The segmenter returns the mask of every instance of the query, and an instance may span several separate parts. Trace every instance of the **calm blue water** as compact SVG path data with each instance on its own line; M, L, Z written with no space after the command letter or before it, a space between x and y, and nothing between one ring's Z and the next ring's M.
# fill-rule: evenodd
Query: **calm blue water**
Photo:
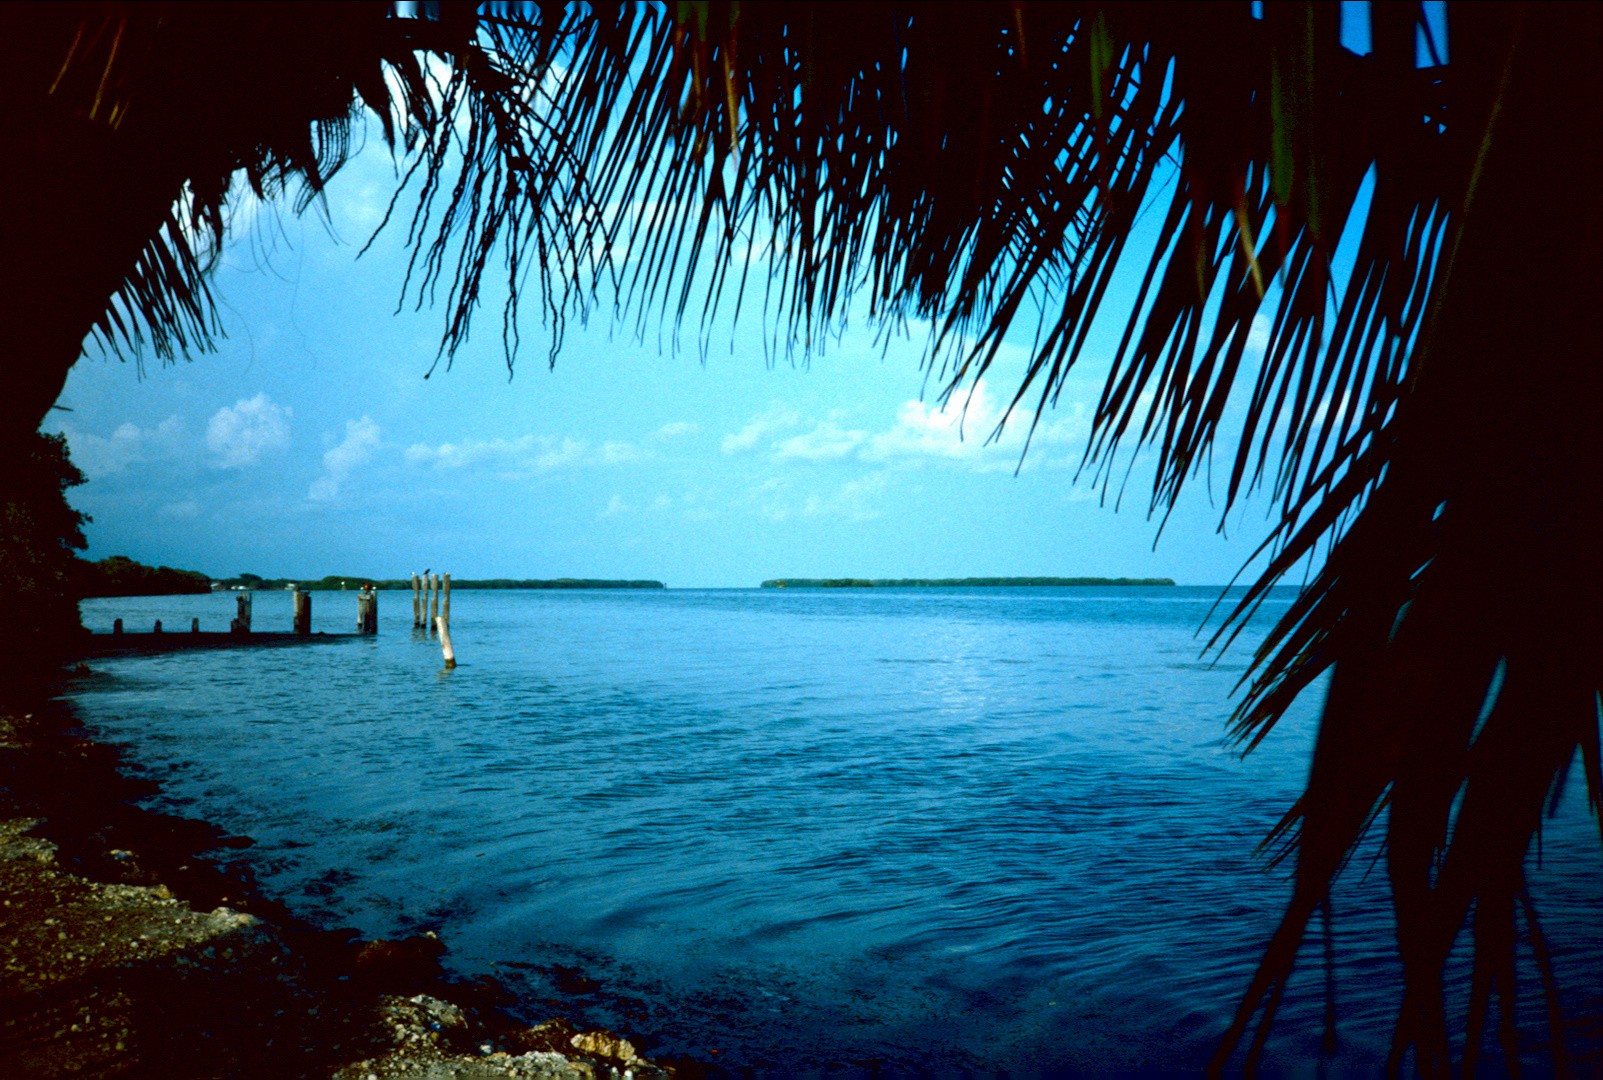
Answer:
M444 673L437 644L411 630L411 594L382 593L379 636L310 646L103 659L69 694L92 732L131 745L135 762L164 787L153 803L256 838L248 854L262 883L308 917L383 937L436 929L461 972L496 972L519 994L529 1020L573 1013L631 1034L647 1054L684 1054L738 1068L874 1067L915 1070L1193 1069L1208 1058L1290 890L1253 850L1301 789L1318 701L1306 701L1245 761L1221 744L1234 681L1290 591L1270 602L1252 638L1210 665L1196 636L1216 590L1044 588L838 591L454 592L452 632L461 666ZM1398 987L1382 868L1359 861L1335 900L1343 1065L1364 1070L1385 1054ZM1603 893L1596 831L1578 781L1543 839L1546 870L1536 881L1561 973L1582 1001L1603 995ZM1268 1049L1275 1066L1298 1070L1318 1058L1324 980L1313 941ZM113 621L224 630L232 596L86 601L85 624L104 632ZM354 629L356 594L315 594L314 630ZM256 594L255 628L289 630L288 594Z

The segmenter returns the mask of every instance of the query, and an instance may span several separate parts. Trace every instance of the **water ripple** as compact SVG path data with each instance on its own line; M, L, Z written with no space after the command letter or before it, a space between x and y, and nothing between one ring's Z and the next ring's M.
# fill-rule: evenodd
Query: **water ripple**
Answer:
M626 594L458 592L452 634L464 666L441 673L437 645L408 631L404 604L386 604L379 637L308 647L108 659L71 693L83 718L164 786L154 800L258 839L246 854L264 883L303 911L380 937L438 928L463 971L499 970L536 1013L555 997L633 1035L651 1053L686 1053L743 1068L945 1071L1192 1070L1205 1060L1276 921L1290 886L1251 852L1299 791L1312 738L1312 705L1303 705L1246 761L1221 747L1230 693L1250 648L1200 663L1195 631L1215 597L1210 590L1021 590L826 592L744 590ZM1345 1068L1365 1072L1385 1050L1398 983L1383 881L1354 872L1336 895ZM1575 786L1544 838L1551 871L1533 882L1559 962L1585 993L1603 996L1596 835ZM1313 967L1288 993L1269 1060L1294 1071L1315 1060L1322 1031L1323 979ZM88 621L210 618L215 597L86 602ZM288 598L257 596L257 625L288 618ZM338 593L313 603L328 630L346 630Z

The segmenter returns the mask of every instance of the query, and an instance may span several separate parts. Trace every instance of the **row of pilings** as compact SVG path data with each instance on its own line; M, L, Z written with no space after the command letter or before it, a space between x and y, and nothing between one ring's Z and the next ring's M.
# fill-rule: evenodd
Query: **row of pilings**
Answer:
M376 635L378 627L378 589L372 585L363 585L358 593L357 634L362 635ZM295 587L292 593L293 616L292 621L293 632L299 635L311 635L312 593ZM248 615L247 594L241 601L247 632L249 626Z
M414 629L427 631L432 628L437 635L442 648L444 667L448 670L457 666L449 631L451 575L425 573L420 576L414 573L411 578L413 588L414 618ZM430 595L432 591L432 617L430 611Z
M413 590L414 630L432 631L439 637L446 669L455 668L456 662L449 632L451 575L412 574L411 579ZM372 585L363 585L358 594L357 633L361 635L376 635L378 626L378 588ZM296 586L292 591L292 630L296 635L307 636L311 634L312 594ZM244 591L236 596L237 612L228 630L233 636L244 637L251 634L253 593ZM113 625L113 636L123 634L123 619L117 618ZM191 621L191 633L199 633L199 618ZM159 635L163 629L161 621L156 620L153 631Z
M414 629L435 629L442 618L448 627L450 619L451 574L431 574L426 572L421 576L415 573L410 576L413 591ZM433 609L430 613L431 595Z

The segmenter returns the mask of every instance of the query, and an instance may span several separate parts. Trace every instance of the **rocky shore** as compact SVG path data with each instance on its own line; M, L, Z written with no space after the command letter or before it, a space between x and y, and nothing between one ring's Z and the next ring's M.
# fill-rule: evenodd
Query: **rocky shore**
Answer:
M147 812L134 803L151 789L122 775L116 750L84 739L65 710L44 702L0 711L0 1077L332 1077L341 1080L406 1077L656 1077L697 1072L688 1062L673 1067L640 1059L626 1039L555 1018L531 1027L505 1012L510 996L491 979L465 980L448 976L438 961L446 946L431 934L402 941L360 941L353 932L321 929L299 922L228 863L227 854L250 843L200 822Z

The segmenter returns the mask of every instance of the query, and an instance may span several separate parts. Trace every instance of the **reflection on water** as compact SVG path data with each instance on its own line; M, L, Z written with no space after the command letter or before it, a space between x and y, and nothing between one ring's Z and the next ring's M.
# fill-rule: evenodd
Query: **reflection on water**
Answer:
M581 1007L649 1050L759 1068L874 1064L912 1069L1195 1068L1224 1027L1289 890L1252 850L1297 794L1311 747L1314 704L1307 701L1247 760L1220 747L1229 698L1250 648L1208 664L1194 633L1215 597L1211 589L973 589L852 591L456 592L452 635L461 666L443 673L437 644L411 631L410 596L382 593L379 637L304 647L106 659L73 694L88 725L125 742L165 786L160 801L258 839L250 854L262 882L307 915L377 936L437 929L465 972L495 971L520 993L532 1020ZM1362 1069L1385 1054L1397 984L1382 873L1358 861L1334 901L1344 1065ZM1578 782L1544 836L1546 871L1538 884L1563 976L1584 996L1603 978L1597 839ZM1312 941L1269 1048L1272 1062L1294 1068L1318 1056L1324 982ZM112 619L225 628L231 597L86 601L86 623L108 629ZM355 623L355 594L317 594L313 629L346 633ZM257 594L256 628L289 629L288 595Z

